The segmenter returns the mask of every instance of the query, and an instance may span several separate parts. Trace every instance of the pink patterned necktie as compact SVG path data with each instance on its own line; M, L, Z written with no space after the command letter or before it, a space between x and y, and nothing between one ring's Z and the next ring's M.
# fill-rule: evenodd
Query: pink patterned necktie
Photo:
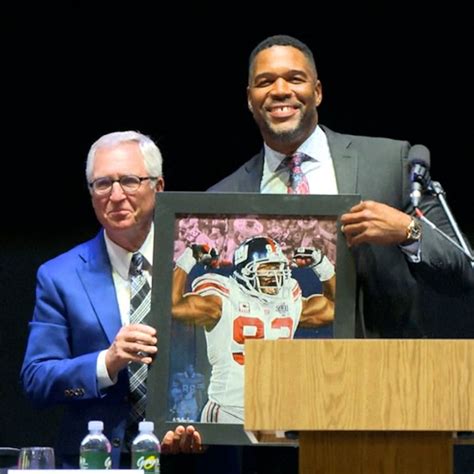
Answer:
M289 170L289 181L287 187L287 193L292 194L310 194L309 184L307 179L301 168L301 163L309 157L303 153L298 152L284 159Z

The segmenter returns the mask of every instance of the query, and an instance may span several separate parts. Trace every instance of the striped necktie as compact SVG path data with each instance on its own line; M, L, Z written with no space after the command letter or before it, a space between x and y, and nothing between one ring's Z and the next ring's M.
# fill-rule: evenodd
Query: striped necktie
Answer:
M144 258L142 254L138 252L133 254L131 261L129 273L131 291L129 324L136 324L145 323L146 319L150 312L151 300L151 288L147 279L142 270ZM135 362L128 364L129 384L131 407L128 423L130 425L134 425L144 418L146 403L146 381L148 369L148 365Z
M301 168L302 162L308 159L307 155L301 152L297 152L291 156L286 157L284 161L289 170L289 181L287 187L287 192L290 194L310 194L310 190L308 181L306 177Z

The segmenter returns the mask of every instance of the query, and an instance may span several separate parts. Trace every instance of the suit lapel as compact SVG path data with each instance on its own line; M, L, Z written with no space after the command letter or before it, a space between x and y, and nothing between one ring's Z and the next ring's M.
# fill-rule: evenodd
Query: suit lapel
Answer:
M259 193L260 189L261 181L263 173L263 148L259 153L252 158L245 166L245 171L247 172L247 176L243 182L239 183L239 192L250 192Z
M322 125L327 137L330 150L334 165L338 190L338 194L352 194L357 192L357 183L358 159L359 159L357 151L350 149L351 141L350 137L333 132Z
M111 344L120 329L121 325L120 313L117 301L116 293L113 281L109 258L106 249L103 234L103 230L93 240L89 241L80 255L81 263L77 269L78 274L97 318Z

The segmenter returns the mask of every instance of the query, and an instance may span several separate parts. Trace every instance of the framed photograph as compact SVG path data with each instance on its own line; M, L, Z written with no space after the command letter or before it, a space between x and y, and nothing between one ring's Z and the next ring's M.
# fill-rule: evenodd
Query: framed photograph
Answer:
M151 324L158 330L158 354L148 376L147 418L155 422L157 434L161 435L180 424L193 424L199 429L206 444L252 444L243 428L243 388L246 339L325 338L353 338L355 333L355 275L353 261L340 229L339 216L361 200L358 195L297 195L158 192L156 200Z

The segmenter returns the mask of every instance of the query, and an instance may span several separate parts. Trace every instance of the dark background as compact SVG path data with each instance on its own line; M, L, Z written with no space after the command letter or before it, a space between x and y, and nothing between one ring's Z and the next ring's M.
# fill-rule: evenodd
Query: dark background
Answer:
M88 148L99 136L110 131L134 129L154 137L163 153L166 189L202 191L230 172L257 152L262 142L246 106L247 59L252 48L269 34L286 33L304 40L314 51L324 93L320 122L339 132L396 138L427 145L431 149L432 176L445 187L449 203L461 227L472 237L474 233L471 184L473 87L471 14L452 3L419 11L395 1L389 6L364 4L322 6L315 2L264 3L260 10L241 2L212 5L175 2L166 8L138 2L125 6L76 2L76 6L35 6L19 3L2 7L1 27L2 127L2 220L0 238L0 364L1 372L0 445L51 444L55 417L48 412L37 412L24 400L18 385L18 376L34 301L35 272L40 263L93 236L98 229L90 204L84 177L84 166Z

